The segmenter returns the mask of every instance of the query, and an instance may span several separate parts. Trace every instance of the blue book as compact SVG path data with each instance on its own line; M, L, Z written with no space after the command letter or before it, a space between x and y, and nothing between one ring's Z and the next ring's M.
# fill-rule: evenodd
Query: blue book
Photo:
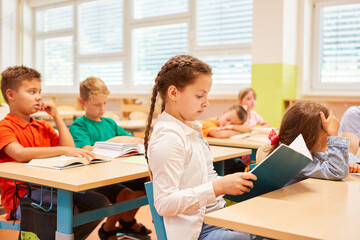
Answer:
M301 170L313 160L311 154L307 148L301 133L289 146L282 144L253 169L251 172L257 176L257 181L253 181L254 187L247 193L235 196L231 195L227 195L229 199L236 202L240 202L252 198L281 188L288 182Z

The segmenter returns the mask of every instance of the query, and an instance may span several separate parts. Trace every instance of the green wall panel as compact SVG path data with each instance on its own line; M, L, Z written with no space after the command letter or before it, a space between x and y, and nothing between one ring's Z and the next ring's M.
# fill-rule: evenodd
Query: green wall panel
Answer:
M278 63L280 64L252 64L252 82L251 87L257 92L257 105L255 110L267 121L270 122L273 127L279 127L284 111L284 99L292 99L296 97L296 65L284 64Z

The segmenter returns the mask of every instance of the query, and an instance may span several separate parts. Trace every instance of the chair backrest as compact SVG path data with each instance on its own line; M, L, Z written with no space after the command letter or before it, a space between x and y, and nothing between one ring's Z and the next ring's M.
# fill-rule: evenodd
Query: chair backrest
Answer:
M156 233L158 240L167 240L166 232L164 224L163 217L158 214L154 206L153 189L153 183L151 182L146 182L145 184L145 188L149 204L151 213L153 220L155 228Z

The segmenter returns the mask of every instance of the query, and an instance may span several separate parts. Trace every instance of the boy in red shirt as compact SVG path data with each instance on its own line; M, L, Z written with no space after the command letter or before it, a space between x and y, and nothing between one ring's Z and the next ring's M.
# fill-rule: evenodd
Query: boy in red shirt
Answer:
M85 157L90 159L96 156L93 153L87 150L75 148L74 142L64 122L58 112L53 103L42 102L41 94L41 76L36 70L22 66L8 67L3 73L2 71L1 86L2 94L10 109L10 113L0 122L0 163L5 162L21 162L25 163L35 158L43 158L61 155L65 155L77 157ZM2 195L1 202L7 213L7 219L21 219L19 200L15 195L16 188L13 180L0 178L0 186ZM74 205L78 212L82 212L109 205L109 201L102 195L92 191L88 191L85 193L73 193ZM74 228L75 239L85 239L98 224L100 220L89 223ZM53 118L59 132L59 136L48 122L36 120L30 116L40 110L44 110ZM24 197L27 193L26 187L18 187L18 193L20 198ZM33 199L40 195L40 190L36 190L31 193ZM46 198L51 196L43 196L43 199L46 203ZM56 204L56 196L53 203Z

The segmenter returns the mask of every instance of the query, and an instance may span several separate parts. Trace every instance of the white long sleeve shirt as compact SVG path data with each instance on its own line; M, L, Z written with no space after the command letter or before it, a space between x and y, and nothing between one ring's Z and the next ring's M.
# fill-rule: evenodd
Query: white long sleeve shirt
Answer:
M164 217L164 223L168 240L177 239L198 239L204 219L204 214L224 207L225 201L220 197L216 198L212 185L212 181L218 177L213 166L213 159L209 147L202 134L201 129L201 124L196 121L192 122L183 123L164 111L158 118L153 129L148 149L149 163L150 168L153 175L154 201L155 207L160 215Z

